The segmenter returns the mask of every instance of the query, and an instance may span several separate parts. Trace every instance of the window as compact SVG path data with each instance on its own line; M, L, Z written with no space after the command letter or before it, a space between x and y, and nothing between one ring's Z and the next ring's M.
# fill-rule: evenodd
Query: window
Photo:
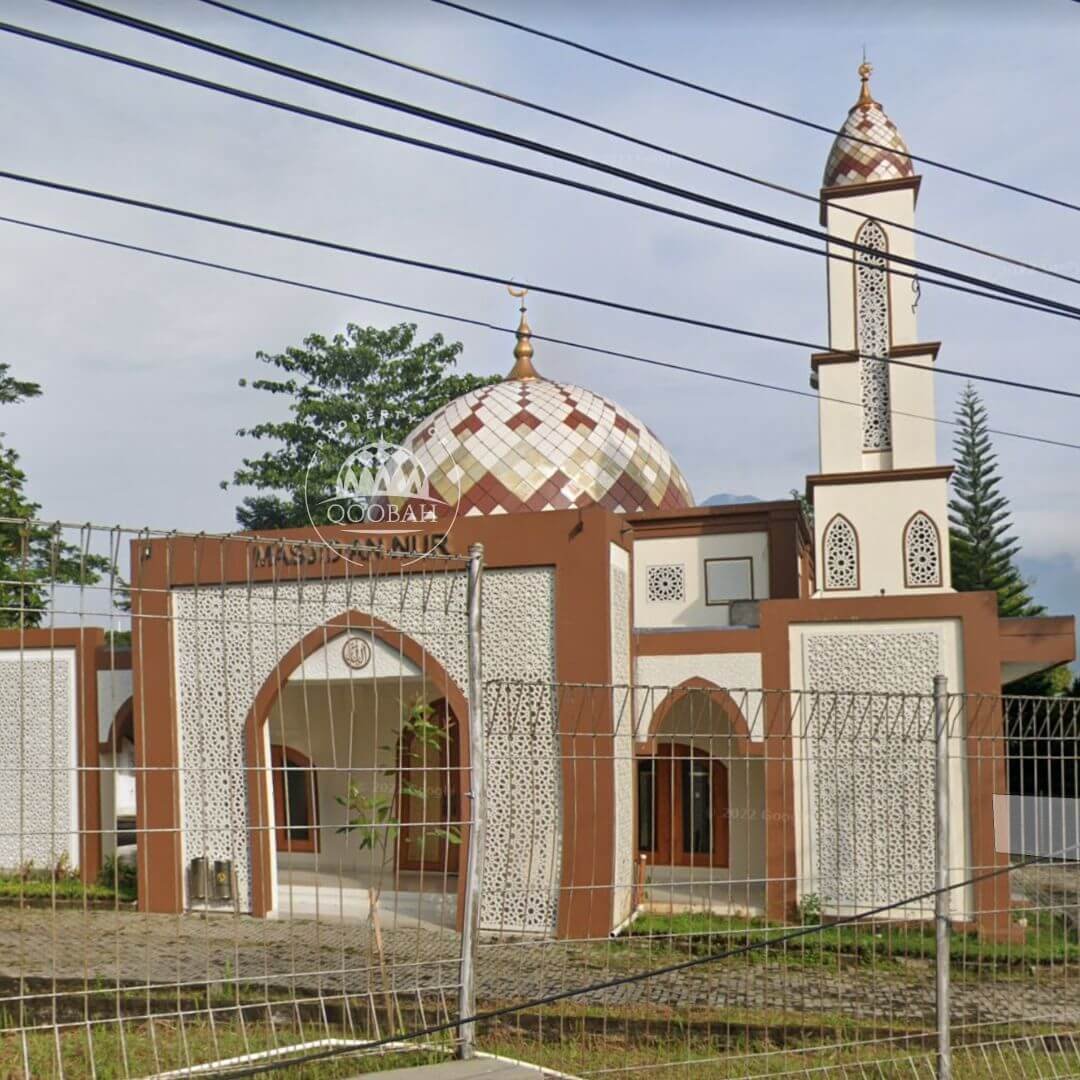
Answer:
M687 757L681 763L682 824L683 830L682 846L686 855L710 855L712 850L712 811L713 797L709 761Z
M905 585L912 588L941 586L942 582L940 539L937 526L926 513L919 511L911 518L905 528L904 541Z
M705 559L705 580L706 604L711 605L728 604L733 601L754 598L753 573L753 560L749 557Z
M863 413L863 451L882 451L891 449L890 395L888 359L891 342L888 284L885 256L888 250L887 236L880 224L870 218L860 227L854 243L872 250L855 252L856 336L860 359L860 378Z
M298 751L288 747L271 746L271 760L276 826L277 846L280 851L313 852L318 849L316 812L317 798L315 770L309 759Z
M654 852L656 847L655 839L656 808L655 801L655 771L654 762L650 760L637 762L638 837L638 851L646 853Z
M858 537L853 525L842 515L838 514L831 519L823 532L823 586L825 590L854 590L859 588Z
M685 567L680 564L659 564L646 567L646 590L647 600L651 603L682 601L686 598L685 575Z

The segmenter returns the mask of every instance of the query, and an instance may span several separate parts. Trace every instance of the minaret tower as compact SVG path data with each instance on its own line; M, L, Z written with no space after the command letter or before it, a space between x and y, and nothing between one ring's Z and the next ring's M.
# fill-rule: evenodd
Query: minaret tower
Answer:
M807 480L814 509L816 550L816 591L823 596L861 596L950 590L946 485L951 468L936 465L933 370L939 344L919 341L916 322L918 289L908 265L887 262L888 254L914 258L915 209L920 183L903 139L870 91L871 66L864 61L859 69L861 92L831 148L820 197L821 221L829 236L827 266L830 352L812 356L813 381L822 396L819 405L820 472ZM845 241L869 250L852 250Z

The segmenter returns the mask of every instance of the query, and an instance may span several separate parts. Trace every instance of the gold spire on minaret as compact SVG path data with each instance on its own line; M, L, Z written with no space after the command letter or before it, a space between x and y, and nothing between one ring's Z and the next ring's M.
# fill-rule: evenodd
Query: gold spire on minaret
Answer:
M861 82L859 98L855 107L869 108L872 105L878 104L873 97L870 88L869 80L873 70L872 65L866 60L865 49L863 55L863 60L858 69L858 72Z
M539 376L532 363L534 351L531 341L532 332L527 320L524 298L527 294L527 289L516 290L508 285L510 295L521 300L520 309L520 321L516 333L517 340L513 352L516 361L506 379L513 380L537 379Z

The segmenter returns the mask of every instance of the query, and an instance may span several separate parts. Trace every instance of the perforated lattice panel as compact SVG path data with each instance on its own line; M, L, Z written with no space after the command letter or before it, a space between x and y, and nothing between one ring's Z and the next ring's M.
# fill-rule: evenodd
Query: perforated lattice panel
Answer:
M940 537L934 522L924 513L920 512L913 517L906 527L904 539L905 572L907 585L914 587L926 587L941 586L942 578Z
M660 564L648 566L646 570L646 596L649 603L659 603L685 600L686 592L685 567L680 564Z
M823 539L824 558L823 565L824 589L830 590L858 589L859 581L858 552L857 534L851 523L842 516L837 516L827 525Z
M863 411L863 450L887 450L891 448L891 430L888 356L891 342L889 319L888 282L885 256L859 250L856 254L856 298L858 345L861 356L860 377ZM856 235L856 242L862 246L884 253L888 250L885 232L876 221L868 220Z
M933 886L934 806L933 678L940 670L940 636L933 631L809 634L805 639L806 686L813 692L805 702L806 760L810 783L809 832L811 888L828 908L841 910L887 903L924 892Z

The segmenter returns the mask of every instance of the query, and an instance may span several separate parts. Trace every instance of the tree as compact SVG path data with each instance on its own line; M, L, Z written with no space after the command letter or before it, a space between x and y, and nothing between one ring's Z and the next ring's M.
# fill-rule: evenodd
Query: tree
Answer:
M954 495L949 504L952 584L959 591L992 590L997 593L999 614L1003 617L1043 615L1045 608L1035 603L1015 563L1020 544L1012 533L1012 523L1008 500L1000 491L1000 479L988 429L987 411L970 383L964 387L956 413L958 425L954 441L956 461L952 479Z
M109 561L101 556L84 553L76 546L64 541L59 528L34 523L40 516L41 506L30 500L25 492L27 476L20 467L18 452L4 444L0 432L0 627L33 627L39 624L48 602L50 586L54 584L92 585L109 566ZM42 394L39 384L14 379L8 364L0 363L0 404L16 404Z
M289 419L266 421L238 431L238 435L280 444L257 457L245 458L233 476L232 483L256 488L261 494L245 497L237 508L237 523L249 530L308 525L304 494L306 480L308 497L317 498L332 493L334 474L317 464L308 478L309 465L317 459L320 445L360 448L381 439L400 444L419 422L449 401L474 388L498 381L452 371L464 347L458 342L446 343L440 333L418 343L416 324L401 324L385 329L349 324L344 331L329 339L313 333L301 345L273 355L260 351L256 357L276 370L274 375L240 383L288 400Z
M1001 617L1037 616L1045 613L1045 607L1035 602L1015 563L1020 544L1013 534L1008 498L1000 492L1000 479L989 433L987 410L969 382L963 391L955 414L958 422L954 444L956 464L952 480L955 495L950 501L950 541L953 587L960 591L992 590L997 593L998 612ZM1010 683L1010 694L1052 696L1067 692L1071 682L1071 675L1066 665Z
M395 744L379 747L394 763L382 773L393 785L390 793L374 790L368 795L353 781L348 781L347 796L335 799L347 812L347 821L337 832L356 835L358 848L375 853L374 875L368 887L371 939L382 976L389 1031L396 1027L382 933L380 901L387 873L392 869L403 839L404 799L409 799L419 812L420 824L410 826L412 846L423 854L434 842L457 846L461 843L461 832L449 819L449 806L431 806L429 802L442 782L442 762L449 738L445 717L439 717L431 705L417 697L406 710ZM419 785L412 780L413 770L420 773Z

